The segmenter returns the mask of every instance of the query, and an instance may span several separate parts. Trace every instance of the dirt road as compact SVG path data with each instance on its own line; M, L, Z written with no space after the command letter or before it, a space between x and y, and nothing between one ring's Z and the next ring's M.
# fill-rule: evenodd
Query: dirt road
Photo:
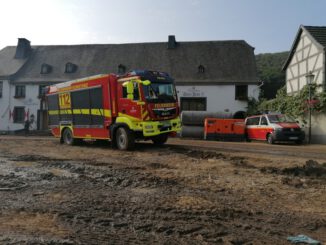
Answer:
M303 234L326 243L326 151L324 146L303 146L279 145L270 147L259 143L236 143L171 140L165 147L159 148L147 143L139 144L134 152L122 152L111 149L109 145L87 144L80 146L68 147L51 138L15 137L0 136L0 244L290 244L286 241L287 236Z

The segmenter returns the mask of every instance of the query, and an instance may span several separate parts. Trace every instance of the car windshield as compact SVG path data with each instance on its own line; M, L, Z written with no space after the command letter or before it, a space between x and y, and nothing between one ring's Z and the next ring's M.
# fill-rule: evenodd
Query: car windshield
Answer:
M292 123L296 122L293 118L287 115L281 114L277 115L268 115L268 120L269 118L270 123Z
M145 96L146 101L151 102L175 102L176 100L176 95L174 85L173 83L165 83L153 82L149 85L143 85L144 96Z

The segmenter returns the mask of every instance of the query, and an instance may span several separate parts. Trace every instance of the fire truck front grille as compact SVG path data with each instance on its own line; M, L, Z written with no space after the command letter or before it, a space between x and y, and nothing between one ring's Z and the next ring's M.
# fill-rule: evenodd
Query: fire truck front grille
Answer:
M162 108L158 109L153 109L154 114L158 117L164 117L171 116L176 114L176 108Z

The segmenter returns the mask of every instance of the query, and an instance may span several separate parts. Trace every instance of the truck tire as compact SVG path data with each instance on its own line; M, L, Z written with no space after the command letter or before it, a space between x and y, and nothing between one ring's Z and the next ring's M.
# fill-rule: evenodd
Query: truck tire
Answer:
M123 150L130 150L134 149L135 143L134 134L128 129L124 127L119 127L116 131L115 137L116 141L116 145L118 149Z
M272 134L268 134L267 137L267 142L270 144L274 144L274 143L273 135Z
M152 138L153 144L156 145L163 145L168 139L168 134L162 134L158 135Z
M71 130L69 128L65 128L67 129L64 129L62 137L64 143L68 145L74 145L75 143L75 139L73 138L73 134Z

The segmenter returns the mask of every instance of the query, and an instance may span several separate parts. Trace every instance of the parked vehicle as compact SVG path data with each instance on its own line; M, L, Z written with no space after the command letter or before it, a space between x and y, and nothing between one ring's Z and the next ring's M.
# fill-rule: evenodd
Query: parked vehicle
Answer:
M151 71L132 71L123 76L118 76L114 74L99 75L57 84L49 87L47 95L49 122L49 126L54 136L60 138L61 142L71 145L83 139L106 140L111 140L115 146L122 150L128 150L134 147L135 140L141 139L152 140L154 144L164 144L167 140L169 135L175 135L180 130L181 126L179 115L179 108L175 86L172 78L166 73Z
M301 144L305 138L305 134L296 121L291 117L287 115L283 114L262 114L264 115L259 115L247 117L245 121L246 127L246 136L248 140L265 140L269 143L272 144L277 141L292 141L298 144Z

